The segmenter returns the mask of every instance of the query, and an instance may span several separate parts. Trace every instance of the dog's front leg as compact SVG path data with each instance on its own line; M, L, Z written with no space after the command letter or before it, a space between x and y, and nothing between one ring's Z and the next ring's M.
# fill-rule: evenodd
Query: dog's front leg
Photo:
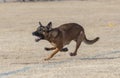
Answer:
M44 59L45 60L50 60L54 55L60 51L59 47L58 49L57 47L54 51L48 58Z
M55 48L57 47L50 47L52 48L45 47L44 49L48 51L53 50L57 49Z

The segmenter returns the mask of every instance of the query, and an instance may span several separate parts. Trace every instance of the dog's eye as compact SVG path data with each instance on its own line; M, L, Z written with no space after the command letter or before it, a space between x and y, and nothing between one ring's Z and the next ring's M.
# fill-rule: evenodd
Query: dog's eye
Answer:
M44 33L45 32L47 31L47 27L46 29L45 27L41 29Z
M39 28L38 33L41 34L46 31L44 29L40 29Z

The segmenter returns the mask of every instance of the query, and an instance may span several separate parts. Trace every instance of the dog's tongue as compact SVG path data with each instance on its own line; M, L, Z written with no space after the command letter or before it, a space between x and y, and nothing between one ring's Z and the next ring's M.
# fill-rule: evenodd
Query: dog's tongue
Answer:
M38 37L34 40L37 42L41 40L41 39L42 38Z

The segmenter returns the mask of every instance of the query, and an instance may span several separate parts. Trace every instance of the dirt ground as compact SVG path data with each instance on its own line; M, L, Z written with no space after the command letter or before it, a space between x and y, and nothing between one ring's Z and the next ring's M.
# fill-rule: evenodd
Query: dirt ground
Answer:
M25 3L1 3L0 6L0 78L120 78L120 1L118 0L92 0L90 1L64 1L56 2L58 1L52 2L37 2L31 3L33 2ZM92 39L98 36L100 39L99 41L92 45L87 45L83 42L80 48L79 47L78 55L74 57L69 56L70 52L74 51L75 47L75 42L72 41L67 47L69 48L69 51L65 53L60 52L54 56L51 60L47 61L42 60L52 52L50 51L46 51L45 52L44 47L48 47L52 45L47 41L41 41L37 43L33 40L36 38L32 36L32 32L38 27L38 22L41 21L43 25L47 25L47 23L51 21L53 24L53 28L58 26L62 24L72 22L77 23L83 26L85 30L88 39Z

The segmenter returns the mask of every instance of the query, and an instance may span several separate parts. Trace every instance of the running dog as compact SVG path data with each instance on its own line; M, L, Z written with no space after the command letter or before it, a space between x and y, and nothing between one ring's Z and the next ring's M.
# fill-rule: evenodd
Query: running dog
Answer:
M77 55L77 51L80 46L82 41L83 41L88 44L92 44L99 40L99 37L96 37L96 38L92 40L88 40L86 37L84 30L84 28L80 25L76 23L69 23L63 24L56 28L52 28L52 22L49 22L47 26L43 26L39 21L39 25L40 25L35 32L31 33L34 35L32 36L37 36L37 39L34 40L37 42L41 40L47 40L54 46L50 48L44 48L47 50L54 50L53 52L49 57L45 58L45 60L49 60L50 59L57 53L62 50L64 51L65 49L67 52L67 48L63 48L64 46L68 44L73 40L76 42L76 47L74 52L69 54L71 55L69 56L75 56Z

